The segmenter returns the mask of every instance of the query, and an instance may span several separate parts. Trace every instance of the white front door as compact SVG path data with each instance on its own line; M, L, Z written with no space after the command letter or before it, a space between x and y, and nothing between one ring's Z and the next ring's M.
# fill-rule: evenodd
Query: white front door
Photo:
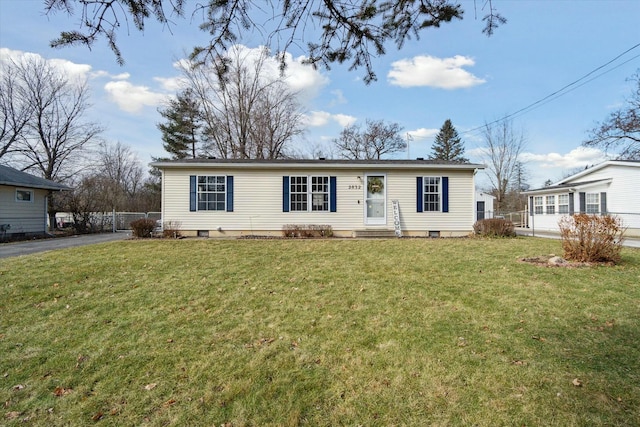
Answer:
M383 174L372 174L365 177L365 224L372 225L381 225L386 224L386 176Z

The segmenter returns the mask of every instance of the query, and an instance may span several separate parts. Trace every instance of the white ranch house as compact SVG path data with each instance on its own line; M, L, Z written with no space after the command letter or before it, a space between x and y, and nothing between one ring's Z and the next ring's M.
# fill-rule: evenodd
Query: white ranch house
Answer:
M8 238L14 236L25 236L43 234L48 230L47 199L50 192L54 191L71 190L67 186L29 174L7 166L0 165L0 238Z
M550 186L523 192L528 196L529 218L529 227L541 231L559 232L558 222L561 217L577 213L616 215L622 219L624 225L627 229L626 236L640 236L640 161L607 161L568 177Z
M399 230L404 236L463 236L470 233L476 218L474 178L477 170L484 169L484 165L423 160L390 160L368 161L334 160L253 160L189 159L152 163L162 171L162 222L178 224L183 235L217 237L251 235L281 235L284 225L330 225L335 236L344 237L397 235Z

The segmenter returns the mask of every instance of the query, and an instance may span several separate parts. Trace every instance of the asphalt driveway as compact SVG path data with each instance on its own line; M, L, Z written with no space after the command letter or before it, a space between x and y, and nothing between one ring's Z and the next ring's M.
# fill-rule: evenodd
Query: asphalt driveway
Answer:
M129 232L119 232L117 233L110 233L83 235L79 236L63 237L7 243L0 243L0 258L6 258L67 248L87 245L125 239L131 236Z

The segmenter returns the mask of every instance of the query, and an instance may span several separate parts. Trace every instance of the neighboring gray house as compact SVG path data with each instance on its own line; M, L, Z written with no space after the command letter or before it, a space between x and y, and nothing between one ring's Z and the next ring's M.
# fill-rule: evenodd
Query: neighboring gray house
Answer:
M561 217L578 213L616 215L621 218L629 236L640 236L640 161L607 161L568 177L550 186L523 192L528 197L529 215L529 226L535 230L559 232L558 222Z
M12 236L39 235L47 232L47 198L51 191L71 190L67 186L26 173L7 166L0 165L0 238L7 238Z

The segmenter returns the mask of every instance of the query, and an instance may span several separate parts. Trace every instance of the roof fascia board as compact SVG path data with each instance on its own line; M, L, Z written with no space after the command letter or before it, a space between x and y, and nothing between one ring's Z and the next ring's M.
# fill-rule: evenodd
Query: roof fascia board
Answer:
M485 169L487 166L480 164L465 164L461 165L441 164L407 163L335 163L328 161L327 162L301 163L297 162L285 163L246 163L226 162L214 163L216 162L186 163L155 162L150 165L162 169L187 169L204 168L227 169L336 169L407 169L411 170L422 169L475 170Z
M604 184L609 184L613 181L612 177L607 179L604 179L586 183L565 184L563 187L552 186L549 188L545 188L526 191L520 194L527 195L552 194L572 192L576 192L583 189L586 189Z

